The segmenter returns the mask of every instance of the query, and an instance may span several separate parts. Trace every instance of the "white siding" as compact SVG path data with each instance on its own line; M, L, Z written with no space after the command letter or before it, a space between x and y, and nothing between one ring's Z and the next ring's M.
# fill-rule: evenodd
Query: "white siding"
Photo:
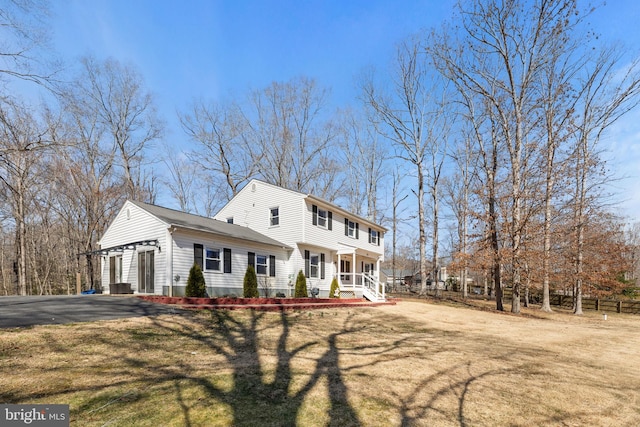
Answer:
M248 227L289 246L294 247L296 243L302 241L302 233L300 217L300 213L304 205L304 195L258 181L252 181L243 188L231 201L216 214L214 218L223 221L230 217L234 218L234 224ZM279 226L270 226L270 209L274 207L279 207Z
M138 252L151 250L155 252L154 259L155 263L154 270L154 294L162 294L163 286L167 286L166 269L166 261L165 252L161 249L166 246L166 224L144 210L127 201L109 227L100 241L101 248L106 248L142 240L152 240L157 239L159 243L159 248L150 246L145 247L139 246L134 250L126 249L122 252L111 252L109 256L118 254L123 256L123 281L132 284L132 288L136 293L138 289L137 283L138 279L137 274ZM102 256L102 282L103 292L109 293L109 257Z
M184 291L180 288L185 287L189 272L194 263L194 244L201 244L205 248L231 249L232 268L230 273L224 273L223 264L220 271L208 271L204 267L203 272L208 291L211 296L220 296L232 293L242 297L244 276L248 265L248 253L252 252L257 254L276 257L276 277L259 276L259 283L268 279L272 296L277 292L287 292L289 288L288 265L288 252L283 249L272 246L225 237L185 230L179 230L173 233L173 274L181 277L177 284L179 293ZM261 296L264 289L259 289Z
M305 271L304 250L325 254L325 279L315 278L308 278L308 287L319 287L322 295L328 295L330 283L337 270L337 251L341 245L355 247L358 251L356 262L352 264L352 272L361 272L362 262L374 263L384 255L384 239L380 238L380 245L369 243L368 232L370 226L382 234L383 229L376 225L345 213L340 209L309 198L305 194L285 189L259 181L253 180L246 186L224 207L218 213L215 218L223 221L232 216L235 224L246 226L294 248L287 266L289 278L294 284L299 270ZM315 203L321 209L332 212L332 230L314 225L312 207ZM345 216L360 224L358 239L346 236L344 224ZM279 208L279 225L275 227L269 226L270 210L273 206Z

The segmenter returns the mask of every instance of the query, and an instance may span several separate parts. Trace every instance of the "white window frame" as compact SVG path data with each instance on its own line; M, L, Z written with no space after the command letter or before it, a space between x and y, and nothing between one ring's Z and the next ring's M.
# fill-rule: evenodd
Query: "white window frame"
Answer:
M355 221L348 220L348 237L355 238L356 236L356 225Z
M379 233L377 230L371 229L371 234L370 232L371 238L371 244L378 245L379 239Z
M222 258L223 251L219 248L210 247L206 247L204 251L204 263L205 271L222 272L223 256ZM218 268L209 268L209 261L217 262ZM217 252L217 258L213 256L209 257L209 252Z
M316 253L310 253L309 260L309 277L312 278L319 278L320 276L320 254ZM314 262L314 257L315 259L315 265ZM314 271L315 269L315 273L314 275Z
M267 276L269 273L269 256L267 255L256 254L255 257L255 266L256 274L260 276ZM264 263L260 262L263 257L264 259ZM264 269L264 272L261 272L261 269Z
M318 227L324 228L326 229L327 228L328 220L328 210L322 209L318 207L317 212L317 223ZM323 217L321 214L322 212L324 215Z
M272 207L269 209L270 215L269 226L271 227L275 227L279 226L279 206L275 206L277 207ZM275 210L275 214L274 216L274 212Z

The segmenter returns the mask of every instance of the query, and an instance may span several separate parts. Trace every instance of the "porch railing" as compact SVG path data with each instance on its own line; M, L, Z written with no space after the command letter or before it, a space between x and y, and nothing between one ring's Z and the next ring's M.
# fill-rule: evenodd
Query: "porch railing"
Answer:
M372 301L385 301L385 288L374 275L367 273L341 273L338 280L341 293L353 292L353 296L361 296Z

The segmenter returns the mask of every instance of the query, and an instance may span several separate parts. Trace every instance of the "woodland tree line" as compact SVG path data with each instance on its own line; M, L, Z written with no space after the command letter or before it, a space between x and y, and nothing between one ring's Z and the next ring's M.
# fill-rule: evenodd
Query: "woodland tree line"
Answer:
M247 92L240 100L195 100L191 107L178 113L185 143L179 148L164 141L165 124L155 109L153 96L134 67L112 59L82 58L71 74L53 60L46 38L46 2L4 2L0 17L3 43L0 58L4 85L0 102L0 294L61 294L74 290L76 272L82 272L85 289L98 286L100 257L89 254L126 198L152 203L162 196L184 211L211 216L252 178L319 196L387 226L387 260L398 270L413 263L420 272L422 293L447 258L447 270L465 284L470 276L496 298L497 309L503 310L502 289L511 288L511 311L518 312L534 293L542 298L542 308L549 311L549 292L560 291L574 296L576 314L581 314L581 295L634 294L638 232L617 215L610 192L616 176L604 160L602 142L611 126L640 103L640 64L621 45L605 42L587 26L588 17L599 12L573 0L463 0L458 3L451 20L440 28L409 36L399 43L390 70L368 70L357 77L359 97L350 108L330 109L330 91L311 78L301 77ZM42 89L41 103L26 102L13 82Z

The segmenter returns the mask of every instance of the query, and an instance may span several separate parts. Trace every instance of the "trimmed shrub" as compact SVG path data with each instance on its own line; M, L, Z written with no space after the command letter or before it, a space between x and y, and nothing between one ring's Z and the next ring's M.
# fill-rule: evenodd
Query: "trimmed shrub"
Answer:
M257 276L254 267L250 265L248 266L244 277L243 288L243 296L246 298L257 298L259 297Z
M329 297L332 298L340 298L339 291L339 286L338 282L337 277L334 277L331 283Z
M191 297L202 298L206 297L206 286L204 277L201 269L198 264L194 263L194 264L190 270L185 291L185 297Z
M308 295L305 276L302 270L300 270L297 277L296 281L295 290L294 296L297 298L304 298L308 297Z

